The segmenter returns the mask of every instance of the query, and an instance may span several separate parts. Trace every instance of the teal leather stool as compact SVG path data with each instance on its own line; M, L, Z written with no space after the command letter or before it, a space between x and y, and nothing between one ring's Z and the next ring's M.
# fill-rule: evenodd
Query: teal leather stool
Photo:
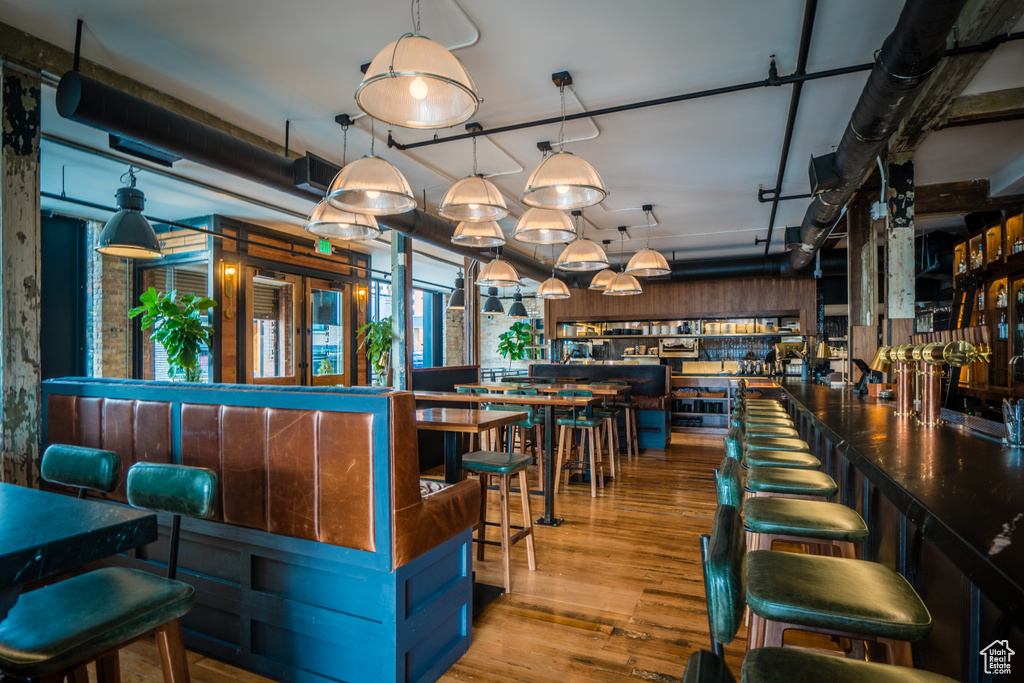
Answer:
M555 474L559 475L564 471L566 485L571 470L590 471L592 497L596 497L598 488L604 489L604 476L603 461L598 431L605 419L598 416L587 417L573 410L572 415L560 417L556 421L559 428L559 439ZM592 392L585 390L559 390L556 395L567 396L592 397ZM578 448L576 448L576 459L572 458L573 445L576 441L576 430L579 430ZM558 493L560 479L556 478L554 493ZM585 454L589 454L589 467L585 459Z
M536 571L536 564L533 523L530 505L530 494L525 471L533 457L520 453L511 453L492 451L477 451L463 455L463 469L479 476L481 488L481 509L480 522L476 525L478 546L477 559L483 561L486 544L500 545L502 552L502 564L505 593L511 592L510 551L512 545L525 538L527 543L528 566L531 571ZM518 472L523 518L523 526L511 526L509 509L510 477ZM501 523L487 522L487 494L491 475L498 475L501 517ZM500 526L501 542L488 541L486 537L486 526ZM515 534L510 533L513 528L517 530Z
M616 399L607 402L607 406L611 408L623 411L625 431L626 445L627 461L631 463L634 454L639 455L638 436L638 432L636 418L636 412L639 408L639 404L634 400ZM605 380L602 384L619 385L629 385L629 382L622 380Z
M835 481L828 475L820 471L779 467L756 467L748 469L745 487L747 491L756 495L773 496L784 496L794 498L827 499L836 495L838 487Z
M753 421L745 421L734 418L733 425L740 429L743 434L747 437L755 437L799 438L799 432L792 426L763 425Z
M800 450L775 450L771 449L749 450L744 448L744 439L738 428L732 427L724 438L726 455L739 461L746 467L758 466L765 467L783 467L801 469L818 470L821 466L819 459L807 452Z
M857 558L856 547L867 538L868 529L862 517L853 509L837 503L775 497L745 497L743 469L736 460L726 457L715 472L716 490L719 504L730 505L743 512L745 528L750 534L747 545L753 549L771 549L775 541L817 546L827 551L837 550L840 557Z
M166 681L189 681L189 674L179 619L193 607L194 588L175 579L180 516L209 517L216 512L217 474L207 469L139 462L128 471L127 490L130 505L173 514L167 579L134 569L108 567L22 594L0 626L0 670L6 675L59 682L66 676L78 676L82 667L95 660L98 681L119 680L118 649L140 638L155 634Z
M748 653L743 663L742 678L743 683L820 683L825 680L831 683L953 683L953 679L928 672L874 663L862 662L788 648L759 648ZM735 683L735 679L722 657L706 650L699 650L689 656L681 683Z
M886 647L890 663L911 666L909 642L923 639L932 629L932 619L921 599L901 575L880 564L866 561L763 550L745 552L745 534L737 508L721 504L716 511L710 536L701 536L701 542L712 637L716 642L729 643L735 635L742 617L744 600L753 614L753 638L748 637L748 647L782 646L784 631L792 629L807 630L850 639L856 642L873 641Z
M113 451L61 444L52 444L44 451L40 465L40 476L45 481L77 489L77 498L85 498L89 489L103 493L110 493L118 487L120 476L120 458Z

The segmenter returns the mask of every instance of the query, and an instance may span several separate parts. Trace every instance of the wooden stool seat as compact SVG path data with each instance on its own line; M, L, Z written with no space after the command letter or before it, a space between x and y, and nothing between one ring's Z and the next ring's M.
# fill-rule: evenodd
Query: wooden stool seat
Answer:
M530 507L530 494L525 470L533 462L533 457L522 453L512 453L493 451L476 451L463 455L463 469L479 475L481 487L481 516L477 527L477 538L473 540L478 543L477 559L483 561L486 544L501 545L504 587L506 593L511 592L510 550L512 545L525 538L527 543L528 566L531 571L536 571L536 562L532 514ZM493 474L499 476L499 487L501 518L500 525L486 520L487 505L486 501L489 479ZM510 477L518 472L523 518L523 526L511 526L509 507ZM501 542L487 541L486 536L486 526L500 526ZM510 533L513 528L517 530L515 534Z

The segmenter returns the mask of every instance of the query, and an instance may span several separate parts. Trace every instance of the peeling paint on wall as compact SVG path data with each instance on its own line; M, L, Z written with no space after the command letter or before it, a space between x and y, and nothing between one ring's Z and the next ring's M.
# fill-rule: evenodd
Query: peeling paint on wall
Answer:
M888 216L886 232L887 286L886 299L888 319L911 319L915 317L914 304L915 300L914 219L914 167L912 158L907 155L900 155L889 160L887 171L887 208Z
M0 477L5 482L37 486L40 448L40 286L39 130L40 126L40 77L6 64L0 64L0 200L0 343L0 399L2 406L0 417Z

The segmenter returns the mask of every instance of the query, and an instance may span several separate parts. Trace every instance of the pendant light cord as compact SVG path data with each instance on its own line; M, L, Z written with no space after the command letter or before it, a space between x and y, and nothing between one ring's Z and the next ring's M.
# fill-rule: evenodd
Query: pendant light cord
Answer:
M644 211L645 215L647 231L646 246L647 249L650 249L650 211Z
M347 136L348 124L342 124L343 136L343 161L342 168L347 164Z
M561 118L558 143L559 147L559 152L563 152L564 128L566 114L565 105L565 94L564 96L565 89L564 85L559 85L561 105Z
M370 116L371 122L371 152L370 157L375 156L374 150L375 140L375 134L374 129L375 119L372 115Z
M420 31L420 5L419 0L412 0L411 7L411 12L414 30L414 35L419 35Z
M478 175L477 166L477 141L476 137L472 137L473 149L473 175L476 176Z

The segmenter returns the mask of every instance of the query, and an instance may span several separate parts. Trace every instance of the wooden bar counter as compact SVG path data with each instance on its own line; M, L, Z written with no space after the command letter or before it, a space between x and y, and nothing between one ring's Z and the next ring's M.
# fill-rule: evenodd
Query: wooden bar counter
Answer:
M894 404L843 390L789 381L783 385L791 400L791 410L799 429L840 487L838 500L862 513L871 532L864 548L865 559L878 561L902 573L919 592L934 617L934 632L914 648L914 658L928 669L964 681L985 680L982 650L994 641L1007 639L1012 650L1024 647L1024 467L1021 449L1009 448L997 440L948 425L929 429L918 427L914 420L894 417Z

